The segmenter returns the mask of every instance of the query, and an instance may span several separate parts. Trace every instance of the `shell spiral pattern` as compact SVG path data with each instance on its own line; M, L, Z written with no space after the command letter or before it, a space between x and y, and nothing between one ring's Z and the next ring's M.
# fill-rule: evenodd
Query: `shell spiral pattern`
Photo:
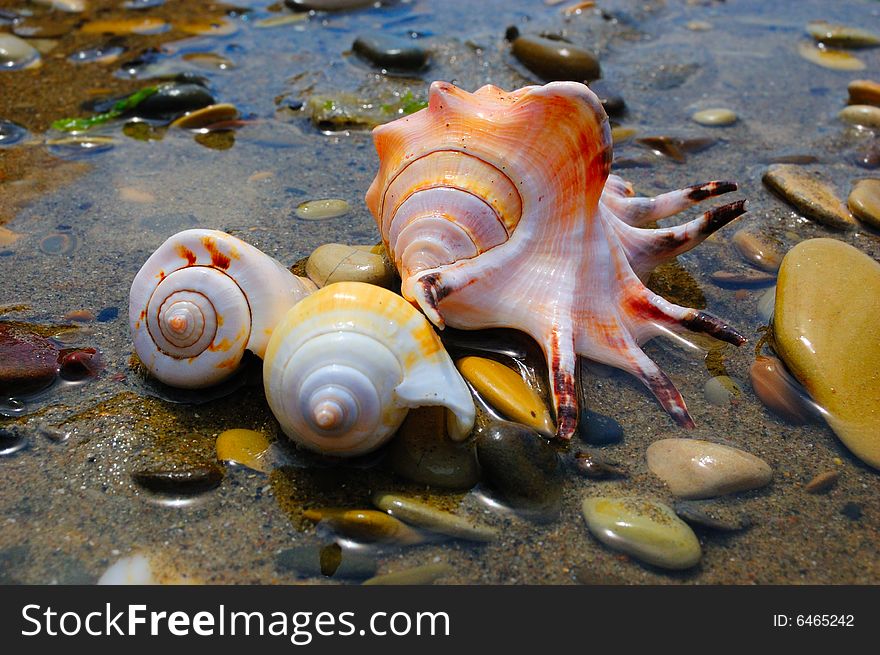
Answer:
M272 330L288 309L315 289L310 281L295 276L277 261L250 245L225 233L212 230L194 229L181 232L169 238L149 257L134 279L130 293L129 318L131 331L137 355L152 374L165 384L185 388L201 388L220 382L236 370L245 350L250 350L262 358Z
M393 436L411 406L440 405L448 407L450 437L461 440L471 432L476 412L470 393L427 319L401 297L380 287L354 282L331 283L293 307L277 326L269 342L264 361L264 385L269 405L287 436L310 450L337 456L353 456L372 451Z
M684 330L700 331L740 346L746 339L720 320L696 309L676 306L646 288L642 280L656 265L696 246L707 236L745 212L745 200L718 207L685 224L669 228L643 229L642 225L676 214L704 199L736 190L734 182L711 182L649 198L635 197L631 185L611 173L612 147L608 119L596 96L582 83L558 82L507 92L490 84L471 94L443 81L431 84L428 108L373 130L381 167L365 198L400 275L404 297L418 305L435 325L471 329L506 326L523 330L542 345L548 364L559 437L570 438L577 426L575 368L578 355L626 370L642 380L679 425L694 425L682 397L668 377L642 352L640 344L659 334Z

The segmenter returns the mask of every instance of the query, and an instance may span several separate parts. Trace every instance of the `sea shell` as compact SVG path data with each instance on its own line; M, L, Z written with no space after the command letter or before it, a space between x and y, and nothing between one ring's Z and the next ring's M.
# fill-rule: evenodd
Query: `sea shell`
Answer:
M411 407L426 405L446 405L449 435L458 441L470 434L476 416L471 394L427 319L401 297L383 288L358 282L342 282L328 285L294 306L276 327L266 350L263 369L266 397L285 434L309 450L339 456L353 456L373 450L393 436Z
M365 198L377 222L386 247L401 275L403 296L420 307L435 325L471 329L509 326L526 332L542 345L548 362L559 437L570 438L578 423L574 368L577 354L621 368L639 377L680 425L694 425L681 396L667 376L640 350L640 344L659 334L683 330L702 331L740 346L746 340L721 320L694 309L677 306L648 290L641 281L657 264L686 251L745 212L745 200L717 208L681 226L643 230L638 226L670 216L704 199L736 190L734 182L711 182L649 198L634 197L632 186L610 172L612 144L608 119L597 97L581 83L558 82L507 92L490 84L471 94L443 81L432 83L427 108L373 130L381 167Z
M129 317L131 332L138 357L153 375L165 384L185 388L201 388L220 382L235 371L245 351L250 350L262 358L273 328L291 307L316 288L309 280L295 276L277 261L249 244L220 231L193 229L178 233L166 240L147 260L134 279L130 294Z

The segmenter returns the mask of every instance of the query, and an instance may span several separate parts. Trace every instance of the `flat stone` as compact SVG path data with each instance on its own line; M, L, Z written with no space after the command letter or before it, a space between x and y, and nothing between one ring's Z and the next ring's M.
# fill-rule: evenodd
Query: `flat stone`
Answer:
M855 220L837 196L833 188L817 175L799 166L788 164L777 164L769 167L762 179L764 184L806 217L833 229L849 230L857 226Z
M880 83L872 80L862 79L849 82L848 89L849 96L847 105L871 105L880 107Z
M372 496L373 504L390 515L410 524L441 534L457 538L481 542L487 542L495 540L498 536L498 530L490 526L476 524L466 519L435 508L415 498L387 492L378 492Z
M562 40L553 40L537 36L525 35L516 38L512 44L512 53L525 67L545 81L567 81L586 82L595 80L601 77L600 67L598 58L590 52Z
M880 323L880 264L856 248L837 240L823 238L804 241L795 246L785 257L780 269L773 326L777 350L791 372L804 386L815 401L828 412L823 416L840 439L856 456L875 468L880 468L880 347L877 328Z
M864 179L855 183L848 199L848 207L856 218L876 229L880 229L880 179Z
M858 104L860 105L849 105L843 109L838 114L839 118L844 121L853 125L871 128L880 128L880 107L869 105Z
M373 34L357 36L352 46L352 50L363 59L381 68L394 70L417 71L426 67L428 63L428 53L411 39L401 39L381 34Z
M12 323L0 323L0 396L9 397L29 394L46 388L54 381L59 371L59 350L52 342L20 325Z
M701 548L698 540L692 529L677 516L671 508L658 502L637 498L607 497L585 498L582 505L582 510L591 533L600 541L613 549L621 551L649 564L668 569L685 569L695 566L701 558Z
M737 117L736 113L729 109L717 107L718 108L709 108L695 112L690 118L701 125L713 127L728 126L733 124L737 121Z
M697 439L664 439L652 443L647 450L647 461L649 470L663 480L675 496L690 499L702 499L759 488L769 483L772 478L772 470L765 461L746 452L732 447Z
M587 409L582 411L579 421L578 430L579 434L583 440L590 444L599 446L619 443L623 438L623 430L619 423L612 418L596 412Z

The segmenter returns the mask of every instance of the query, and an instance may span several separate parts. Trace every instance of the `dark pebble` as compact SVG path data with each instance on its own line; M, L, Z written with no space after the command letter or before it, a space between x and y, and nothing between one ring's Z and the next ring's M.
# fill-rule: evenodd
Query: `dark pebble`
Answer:
M565 81L588 82L602 77L598 58L590 52L566 42L535 36L527 35L516 38L512 44L512 53L525 67L545 81Z
M861 506L856 503L852 502L848 502L843 506L841 510L841 514L854 521L858 521L861 519L863 514Z
M506 41L511 42L518 38L521 34L517 26L511 25L506 28L505 35L504 37Z
M289 548L282 551L276 556L275 563L276 570L280 572L288 572L304 578L324 576L340 579L365 579L375 575L378 567L376 560L369 555L347 551L335 543L324 547L306 546L301 546Z
M0 396L9 397L36 392L52 384L58 373L58 362L59 352L56 346L43 337L20 326L8 323L0 323Z
M559 513L561 502L562 478L560 461L553 447L532 430L519 424L505 421L498 421L479 428L476 435L477 455L485 479L515 508L536 514L536 518L552 519Z
M27 133L26 129L20 125L11 121L4 120L0 120L0 147L10 146L22 140Z
M109 322L114 320L118 317L119 313L119 309L116 307L108 307L99 311L95 319L99 322Z
M606 112L610 116L620 116L625 112L626 106L623 98L606 80L595 80L589 84L589 88L596 94Z
M402 39L378 34L358 36L354 42L352 48L355 53L367 61L381 68L395 70L417 71L423 69L428 64L428 56L426 51L411 40Z
M734 516L732 512L726 512L707 503L680 500L673 503L673 509L679 517L690 524L725 532L738 531L750 527L751 521L746 515Z
M60 374L63 379L69 381L78 381L97 376L103 367L102 359L95 348L76 348L62 350L59 358Z
M12 430L5 428L0 428L0 457L10 456L26 448L28 444L27 439L17 431Z
M223 470L214 465L206 464L189 468L173 469L156 469L139 471L132 474L134 481L142 487L151 491L165 493L194 494L213 489L219 486L223 478Z
M575 456L575 465L578 470L589 478L596 479L614 478L627 477L627 472L615 463L610 462L597 453L586 451L580 451Z
M160 85L157 92L145 99L135 107L132 113L142 118L170 119L183 114L215 103L215 99L209 91L201 85L192 83L170 83Z
M856 164L863 168L872 169L880 168L880 143L874 143L865 150L857 155Z
M590 410L583 411L578 424L578 431L581 438L588 443L594 445L601 446L619 443L623 438L623 430L619 423L612 418Z

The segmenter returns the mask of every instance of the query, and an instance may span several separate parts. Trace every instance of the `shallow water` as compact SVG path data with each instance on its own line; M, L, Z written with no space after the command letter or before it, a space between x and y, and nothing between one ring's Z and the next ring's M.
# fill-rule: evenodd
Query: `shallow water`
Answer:
M240 2L228 17L233 34L191 37L175 28L165 34L122 38L130 50L114 63L72 64L65 59L79 48L99 45L107 39L72 32L60 38L38 69L0 72L0 116L30 130L24 139L0 150L0 224L20 237L0 247L0 307L24 305L1 318L61 326L68 311L119 309L117 318L87 323L76 344L100 349L106 366L96 381L61 385L25 401L24 414L4 420L28 436L28 449L0 459L0 581L36 583L95 581L114 560L134 552L148 553L161 571L211 583L294 583L293 574L275 569L274 555L285 547L328 543L326 536L299 522L302 506L369 505L369 492L380 487L415 490L362 462L355 467L328 467L289 448L267 408L257 373L252 369L213 394L190 395L162 389L129 364L132 351L126 317L129 284L145 259L168 235L196 225L228 231L290 265L324 242L377 243L379 234L362 198L378 166L368 130L331 131L313 124L299 103L345 91L376 105L392 105L408 93L423 101L431 79L449 80L471 91L487 82L510 90L536 81L509 55L504 30L559 33L596 49L604 75L626 99L628 112L619 122L645 136L710 136L719 142L678 162L652 153L632 140L616 146L617 171L646 196L711 179L737 180L751 212L679 260L693 291L672 298L691 305L702 295L707 309L729 321L751 340L744 348L724 350L723 368L745 382L764 323L755 310L763 289L739 293L711 284L711 272L744 268L729 240L739 226L751 225L789 248L800 240L832 233L798 215L760 184L767 163L781 156L808 155L844 198L852 180L870 174L855 164L856 154L877 137L839 122L849 80L880 77L880 48L853 51L867 66L858 72L823 69L797 55L807 21L821 19L855 25L877 24L880 3L870 1L600 2L605 14L589 10L568 17L538 0L474 2L421 0L338 14L318 14L291 24L261 29L259 20L286 12L265 2ZM690 436L723 440L764 458L775 470L774 482L762 490L716 500L718 506L747 513L754 525L741 533L699 532L705 555L697 568L673 575L620 556L591 539L580 514L584 494L635 495L671 500L667 490L645 467L645 449L654 440L683 435L636 380L603 370L586 375L584 393L590 408L618 419L625 441L603 451L629 472L629 478L595 481L567 473L561 517L547 525L506 511L479 489L466 494L427 493L437 503L503 528L503 539L483 547L452 542L378 551L381 572L441 560L455 565L444 581L459 583L563 583L581 580L632 583L880 583L878 474L850 454L825 425L790 426L766 411L748 386L733 405L707 404L702 389L711 374L702 354L654 342L646 350L678 385L699 427ZM236 104L245 122L207 145L185 130L159 130L152 141L129 138L118 120L88 132L113 138L112 148L87 154L46 149L51 120L87 113L79 105L97 97L134 91L152 77L183 72L205 76L216 100ZM266 475L233 467L220 487L188 502L162 502L133 483L131 473L144 468L213 461L216 434L240 426L278 435L279 460L293 465ZM430 69L414 77L385 76L348 52L356 35L374 31L412 37L431 51ZM324 221L301 221L292 212L303 200L341 197L352 207L347 215ZM179 23L208 14L209 3L193 1L137 12ZM704 128L689 120L694 110L729 106L740 118L731 128ZM841 479L828 494L806 495L802 485L824 470L839 470ZM148 44L162 49L135 80L119 68ZM859 229L839 237L878 259L880 237ZM205 68L192 53L213 53L233 62L222 69ZM857 521L840 512L850 502L862 509ZM711 30L688 30L689 21L708 22ZM70 435L65 440L46 437L47 427ZM2 1L0 8L22 10L20 3Z

